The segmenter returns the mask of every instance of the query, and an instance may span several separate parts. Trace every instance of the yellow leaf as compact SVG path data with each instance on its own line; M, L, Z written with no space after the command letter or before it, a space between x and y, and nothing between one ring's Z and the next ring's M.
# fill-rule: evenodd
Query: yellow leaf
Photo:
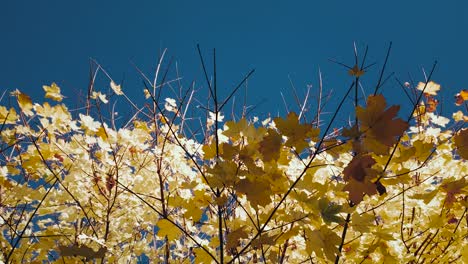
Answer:
M365 233L369 232L371 227L375 225L374 220L375 222L375 216L371 214L366 213L361 215L356 212L352 214L350 225L356 231L363 233Z
M419 82L416 88L421 91L425 90L424 91L424 93L430 95L437 95L437 91L441 90L440 89L440 85L432 81L429 81L427 84L423 82Z
M107 98L106 100L106 95L101 93L102 92L94 92L93 90L91 97L93 99L98 99L105 104L109 103L108 102Z
M309 146L307 139L317 140L315 139L319 134L319 129L313 128L311 124L300 124L296 113L290 112L286 119L280 118L275 118L274 121L278 129L282 135L288 138L285 145L289 147L294 147L299 154L305 148Z
M461 111L457 111L456 113L453 113L452 118L457 122L461 121L468 122L468 116L464 115L465 114Z
M51 85L52 86L48 86L44 85L43 88L46 93L45 97L59 102L62 101L63 97L63 95L61 95L60 88L54 81Z
M16 90L17 98L18 103L23 113L29 116L33 115L33 112L31 111L33 107L31 99L28 95L25 94L20 92L21 91Z
M195 263L213 263L214 261L210 255L205 251L201 248L194 248L193 250L195 257Z
M307 238L307 242L306 247L309 254L313 253L314 251L319 258L327 259L329 261L334 261L338 253L338 245L341 241L341 239L336 233L331 230L326 226L322 226L319 230L306 230Z
M167 236L169 241L175 240L176 239L180 237L181 231L179 228L172 223L166 219L162 219L157 222L157 226L159 229L157 234L158 236L163 238Z
M10 108L8 111L7 108L3 106L0 106L0 124L15 124L18 119L18 116L14 108Z
M111 89L115 92L115 94L119 95L123 95L123 93L121 89L121 85L117 85L114 81L111 81L110 84Z

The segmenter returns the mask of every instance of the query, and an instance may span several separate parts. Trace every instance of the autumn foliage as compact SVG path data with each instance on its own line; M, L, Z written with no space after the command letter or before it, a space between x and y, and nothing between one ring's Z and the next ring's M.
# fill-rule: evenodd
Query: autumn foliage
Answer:
M84 109L73 111L61 101L65 98L56 83L44 87L46 101L38 103L19 90L11 92L13 103L0 106L1 155L0 164L0 260L7 263L81 263L85 261L100 263L170 262L175 263L435 263L468 262L468 162L468 129L464 128L467 119L462 108L449 119L438 114L437 96L440 86L428 79L416 85L402 84L415 105L409 115L399 113L400 106L387 105L385 97L377 91L355 105L352 124L336 124L335 118L349 94L365 76L365 70L357 65L349 69L353 83L343 98L333 117L323 125L314 120L306 120L302 111L264 120L244 116L236 120L224 121L225 102L217 98L215 85L208 84L213 106L207 113L202 136L191 136L184 125L190 90L175 99L161 97L159 90L164 88L164 77L158 84L145 81L146 108L135 106L135 115L127 122L116 126L114 112L107 119L101 110L112 99L130 100L122 87L111 79L108 94L90 87ZM468 99L467 90L462 90L452 102L463 107Z

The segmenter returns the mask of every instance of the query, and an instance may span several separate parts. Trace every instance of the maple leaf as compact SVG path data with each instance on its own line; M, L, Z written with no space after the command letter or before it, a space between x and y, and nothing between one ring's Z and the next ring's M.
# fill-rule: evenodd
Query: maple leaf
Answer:
M216 188L221 188L225 186L233 186L237 178L238 172L238 165L231 160L219 160L213 168L208 168L207 171L209 175L207 177L209 181L210 186Z
M115 94L119 95L123 95L123 93L121 89L121 85L117 85L114 81L111 81L110 84L111 89L113 90Z
M248 179L242 179L234 186L235 190L246 195L251 204L255 207L258 207L258 205L264 206L271 202L271 188L269 183L261 180L252 181Z
M306 248L309 254L315 252L318 257L326 259L330 261L335 260L336 256L339 252L337 246L341 242L341 238L334 232L326 226L322 226L319 230L306 230L307 237L307 241Z
M33 106L31 98L26 94L23 93L18 90L16 90L10 94L17 96L17 100L20 107L22 111L25 115L31 116L34 114L31 110L33 109Z
M102 92L97 92L93 91L91 97L93 99L98 99L105 104L109 103L108 102L107 98L106 100L106 95L101 93Z
M171 241L177 239L181 234L181 232L179 228L175 225L166 219L162 219L157 222L157 226L159 229L157 235L160 237L167 237Z
M239 247L239 243L240 239L244 239L248 237L248 234L245 229L247 228L244 226L241 227L228 233L227 236L226 241L227 239L226 248L229 251L235 250L238 245Z
M45 97L59 102L62 101L63 97L63 96L60 92L60 88L54 81L50 86L44 85L43 84L43 88L46 93Z
M461 121L468 122L468 116L464 115L465 114L461 111L456 111L458 112L453 113L452 118L457 122Z
M101 247L97 252L95 251L91 248L85 245L78 245L64 246L62 245L58 247L62 257L77 256L85 257L87 261L94 259L100 258L104 258L107 251L106 247Z
M352 68L347 72L352 76L359 77L363 75L364 75L365 72L362 68L361 70L357 64L352 67L354 68Z
M450 208L456 200L456 195L459 194L466 193L466 192L465 188L468 186L468 182L463 177L462 179L456 180L442 184L441 187L446 193L446 197L445 204Z
M377 185L370 180L376 175L376 171L370 168L377 162L369 155L356 155L343 171L345 181L347 181L347 185L342 189L349 192L349 196L351 201L355 204L360 203L363 199L363 195L367 194L369 196L377 194Z
M296 151L300 153L305 148L309 146L309 145L306 139L311 138L313 139L319 135L319 129L313 128L311 124L300 124L296 113L290 112L286 119L280 118L275 118L274 121L277 127L282 135L288 138L285 144L287 146L294 147Z
M276 131L272 129L268 129L268 135L263 138L263 139L260 143L259 150L260 152L263 156L263 160L266 161L276 160L279 158L280 154L281 145L282 141L282 137Z
M243 137L247 137L248 140L252 140L254 142L261 139L263 136L264 131L266 131L266 129L261 127L257 130L252 123L250 125L244 117L237 122L233 121L229 121L224 124L229 128L223 132L224 135L231 138L231 139L235 141Z
M356 212L352 214L350 224L353 228L354 230L362 233L366 233L370 231L371 227L374 225L375 217L374 215L370 214L362 214L362 215Z
M429 81L427 84L423 82L419 82L416 88L417 89L421 91L425 90L424 91L424 93L427 95L437 95L437 93L440 89L440 85L432 81Z
M260 248L265 245L268 246L273 246L276 244L276 240L278 237L277 235L273 235L265 234L258 237L258 238L253 241L252 242L252 246L255 248Z
M8 111L7 108L3 106L0 106L0 124L15 124L17 119L18 119L18 116L14 108L10 108Z
M466 128L457 132L457 133L454 137L454 141L455 145L457 148L457 152L463 159L467 159L468 161L468 129Z
M318 205L323 220L328 224L332 223L333 222L338 223L342 223L345 221L338 215L341 211L343 206L330 202L328 199L324 198L319 200Z
M365 132L366 139L373 139L382 144L389 147L396 143L395 137L401 136L404 131L409 127L408 123L399 118L395 119L397 113L400 107L395 105L390 107L386 110L386 103L385 98L381 95L371 96L368 97L367 104L367 108L365 109L359 106L356 109L356 114L361 124L361 131Z

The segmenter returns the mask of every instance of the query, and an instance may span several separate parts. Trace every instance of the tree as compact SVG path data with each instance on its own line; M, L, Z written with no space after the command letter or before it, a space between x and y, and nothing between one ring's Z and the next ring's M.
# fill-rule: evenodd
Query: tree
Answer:
M114 110L107 118L101 109L109 103L109 95L95 90L91 77L85 108L80 112L73 112L60 101L64 98L57 83L43 87L49 102L34 103L29 96L18 90L11 93L18 106L0 106L1 141L0 192L0 231L1 261L9 263L30 262L83 262L112 263L146 261L192 263L303 263L350 262L357 263L392 262L423 263L468 261L467 240L468 130L463 126L467 119L461 110L453 115L454 124L447 128L450 119L437 115L437 92L440 88L430 77L417 85L401 84L413 104L413 109L406 119L398 118L399 106L387 106L385 98L379 91L385 66L374 91L362 106L358 104L357 89L366 68L357 64L348 71L355 78L326 126L319 126L321 101L314 120L306 120L304 106L299 113L290 112L286 117L269 118L262 121L244 116L240 119L223 122L223 110L230 98L251 74L251 71L224 101L218 98L215 71L213 83L207 82L214 107L208 110L203 137L188 134L186 113L193 96L191 88L178 98L162 100L162 87L167 84L165 73L159 84L145 80L147 105L139 109L127 96L124 90L109 77L112 95L126 98L135 109L135 116L120 126L116 125ZM351 91L355 91L355 122L350 126L333 124ZM466 90L457 95L457 104L466 106Z

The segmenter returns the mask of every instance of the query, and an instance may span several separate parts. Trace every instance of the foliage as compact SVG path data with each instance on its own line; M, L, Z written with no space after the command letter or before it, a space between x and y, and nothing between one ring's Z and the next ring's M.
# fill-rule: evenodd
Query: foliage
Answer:
M345 262L350 263L442 263L468 261L467 216L468 130L463 128L466 118L461 110L453 115L453 126L447 128L448 118L437 115L436 96L440 86L430 80L415 87L408 84L403 88L415 92L414 109L407 120L397 117L399 106L387 106L384 96L376 93L367 97L365 105L355 105L356 123L329 133L334 116L325 129L291 111L285 118L279 117L262 121L245 118L224 122L220 111L225 104L218 102L215 87L210 87L215 105L208 116L203 138L187 136L183 125L189 92L176 100L168 98L161 103L156 84L145 91L149 104L127 123L117 128L112 117L106 120L101 113L90 111L109 104L109 95L89 89L86 111L75 113L61 102L64 97L56 83L44 87L45 97L57 102L36 103L27 95L17 90L11 93L18 106L0 106L1 141L0 192L0 260L10 263L31 262L69 263L87 261L114 263L132 263L149 259L155 262L200 263L305 263ZM356 88L365 71L356 65L349 73L356 79L350 89ZM125 89L111 80L110 87L115 95L126 97ZM466 92L462 91L456 98L457 105L466 105Z

